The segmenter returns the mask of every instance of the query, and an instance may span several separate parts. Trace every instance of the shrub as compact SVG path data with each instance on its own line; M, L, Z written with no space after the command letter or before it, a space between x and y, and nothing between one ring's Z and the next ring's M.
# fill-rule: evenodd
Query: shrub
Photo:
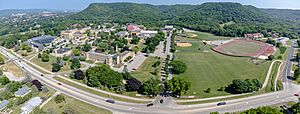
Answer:
M55 102L58 104L65 101L65 99L63 95L57 95L55 98Z

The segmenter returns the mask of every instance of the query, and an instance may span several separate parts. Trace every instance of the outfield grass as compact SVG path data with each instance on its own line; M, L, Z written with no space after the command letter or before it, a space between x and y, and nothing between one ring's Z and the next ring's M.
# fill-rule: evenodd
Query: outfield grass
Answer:
M155 62L159 60L161 63L159 67L158 66L159 72L159 76L160 74L163 60L164 59L160 58L161 59L153 57L148 57L140 67L135 71L131 73L131 75L141 81L143 81L147 80L152 77L156 78L160 78L159 77L154 75L155 70L154 66L153 68L152 66Z
M66 95L64 95L65 97L65 102L64 102L57 104L54 99L54 98L43 107L43 110L48 111L53 111L54 113L61 114L64 110L69 109L73 110L76 114L111 114L113 113L109 111L92 105L86 103L78 100Z
M231 39L231 37L216 36L216 35L204 32L192 31L194 32L188 32L186 33L188 37L190 37L194 39L205 40L209 40L207 41L214 40L220 40Z
M139 101L127 99L113 96L103 93L99 92L89 88L79 85L69 81L63 79L59 77L56 76L53 78L63 83L74 87L81 90L97 95L108 98L111 98L117 100L126 102L139 103L149 103L147 102Z
M203 49L198 50L199 47L203 47L203 44L198 42L198 40L189 38L183 40L193 44L193 46L189 47L177 47L178 52L175 53L177 59L183 61L188 67L185 73L178 75L184 78L191 82L191 89L187 91L186 95L193 95L198 98L212 97L215 96L227 95L230 94L223 91L216 91L221 87L225 87L229 84L235 79L258 79L263 84L270 62L265 62L258 65L253 64L248 58L232 57L223 55L210 50L208 46L206 48L210 52L204 52ZM207 93L203 92L208 88L211 88L211 92Z

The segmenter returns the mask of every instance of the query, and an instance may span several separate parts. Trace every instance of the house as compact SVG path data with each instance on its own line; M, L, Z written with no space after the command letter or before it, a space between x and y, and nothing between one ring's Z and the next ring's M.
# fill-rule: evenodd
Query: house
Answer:
M135 35L138 36L140 34L141 30L139 26L137 25L129 24L131 25L128 25L126 29L131 35Z
M0 106L0 110L3 110L9 103L9 101L7 100L3 100L2 102L1 100Z
M14 94L16 97L23 97L31 92L31 89L28 87L27 86L23 86L23 87L18 89Z
M115 34L115 35L120 37L123 38L129 35L130 34L126 31L121 31Z
M252 34L244 34L245 39L246 38L249 38L254 39L252 38L256 39L254 38L260 38L264 37L264 35L260 33L254 33Z
M155 36L158 32L156 31L141 31L141 36L139 37L144 38L150 38Z
M35 97L31 99L24 104L22 108L21 106L21 112L22 110L21 114L30 114L30 112L32 112L34 108L38 106L42 103L42 99L39 97Z
M27 40L28 41L25 41L26 44L32 46L32 47L37 49L38 52L43 50L45 47L45 45L50 43L57 38L57 37L49 35L44 35L46 36L41 36L32 38Z

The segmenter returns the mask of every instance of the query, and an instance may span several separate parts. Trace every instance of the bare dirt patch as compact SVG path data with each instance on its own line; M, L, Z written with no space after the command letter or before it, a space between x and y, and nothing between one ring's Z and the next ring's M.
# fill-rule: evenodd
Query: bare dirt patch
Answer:
M191 47L193 45L190 43L184 42L183 42L176 43L177 46L182 47Z

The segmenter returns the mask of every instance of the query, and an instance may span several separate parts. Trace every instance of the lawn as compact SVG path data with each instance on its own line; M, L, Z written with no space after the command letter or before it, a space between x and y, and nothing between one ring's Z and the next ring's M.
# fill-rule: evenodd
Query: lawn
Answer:
M259 79L261 83L263 83L269 66L271 62L266 62L259 64L261 65L256 65L251 62L249 58L243 58L226 56L215 52L209 49L211 47L207 46L208 53L197 49L201 46L202 48L203 44L198 42L198 40L189 38L188 40L187 38L183 40L187 42L194 44L190 47L177 47L178 52L175 53L177 59L183 61L188 67L185 73L178 75L184 78L191 82L191 89L187 91L186 95L193 95L198 98L218 96L224 95L228 95L228 93L221 91L216 91L221 87L225 87L229 84L235 79L255 79L255 78ZM203 92L208 88L211 88L211 92L207 93Z
M64 95L65 97L65 102L64 102L57 104L54 99L54 98L43 107L43 110L48 111L55 112L53 113L61 114L64 110L69 109L73 110L76 114L111 114L113 113L109 111L92 105L86 103L75 99L71 97Z
M20 68L17 66L12 62L8 62L7 64L4 64L2 68L4 72L9 72L13 74L13 75L17 77L21 77L25 76L26 73Z
M43 62L40 57L39 59L38 56L36 56L31 60L30 61L35 64L41 67L50 71L52 70L52 65L55 61L56 63L56 57L50 54L49 55L49 61L47 62ZM71 70L70 68L71 62L66 62L66 65L63 66L59 72L67 71ZM82 67L84 67L83 63L81 66Z
M215 40L219 40L232 39L230 37L216 36L216 35L204 32L192 31L194 32L188 32L186 33L188 37L195 39L204 40L209 40L207 41Z
M22 55L22 53L27 53L27 56L22 56L26 59L29 59L36 55L38 52L37 53L35 49L32 49L32 52L29 52L29 53L25 50L20 50L16 52L18 55Z
M152 77L156 78L160 78L159 77L154 75L155 70L154 66L153 68L152 66L155 62L159 60L161 63L159 67L158 66L159 72L160 73L162 65L163 60L164 59L160 58L161 59L153 57L148 57L140 67L135 71L131 73L131 75L141 81L143 81L147 80Z
M280 64L280 62L275 62L272 68L271 76L269 80L269 82L266 87L265 90L267 92L271 92L275 90L274 84L275 82L276 77L278 70L278 68Z
M140 101L133 100L117 97L113 96L100 92L94 90L83 86L77 84L66 80L62 78L56 76L53 78L63 83L74 87L81 90L97 95L104 97L113 99L126 102L139 103L146 103L148 102ZM133 92L129 92L131 93L127 93L124 95L135 95L135 93ZM77 81L81 83L83 82L81 81Z

